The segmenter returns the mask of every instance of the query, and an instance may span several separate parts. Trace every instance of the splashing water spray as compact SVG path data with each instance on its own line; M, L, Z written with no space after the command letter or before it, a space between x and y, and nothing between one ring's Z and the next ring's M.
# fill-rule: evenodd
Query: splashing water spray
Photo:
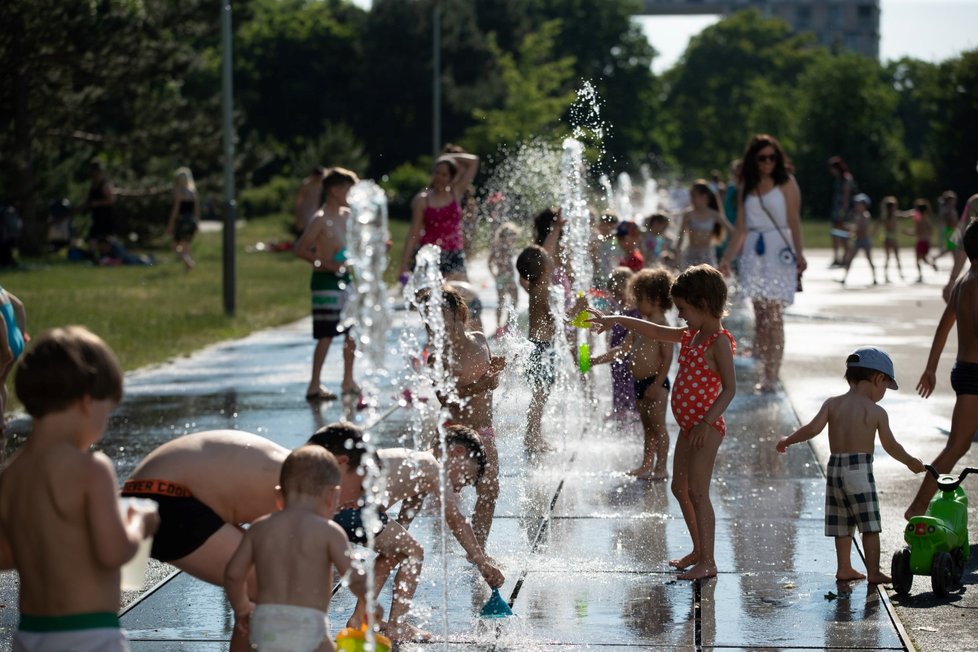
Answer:
M441 248L435 245L425 245L418 252L414 271L404 289L404 297L408 305L416 307L420 313L428 334L428 341L419 356L422 363L416 375L418 380L425 378L433 385L436 393L446 398L446 402L459 403L456 386L449 373L447 359L450 354L444 315L444 279L439 268ZM443 579L448 577L448 545L445 524L445 488L448 482L444 460L439 469L440 524ZM419 412L425 422L425 412L430 417L433 409L439 448L445 456L447 449L444 424L448 416L447 411L439 406L428 407L421 405ZM448 650L448 582L442 582L442 617L444 649ZM432 354L436 356L436 365L427 365L427 359Z

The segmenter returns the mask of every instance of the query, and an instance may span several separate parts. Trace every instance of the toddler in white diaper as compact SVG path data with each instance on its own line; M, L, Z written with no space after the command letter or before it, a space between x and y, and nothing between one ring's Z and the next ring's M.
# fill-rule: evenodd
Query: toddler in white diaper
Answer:
M247 628L252 646L261 652L307 652L336 650L330 636L327 614L333 582L333 566L341 574L349 574L349 588L359 598L363 598L367 584L362 569L354 565L351 548L343 529L331 520L338 504L340 472L333 455L321 447L307 445L294 450L282 465L279 489L284 506L282 510L258 520L248 529L225 570L225 589L235 613L236 627ZM258 594L254 604L247 594L247 579L253 568L257 580Z

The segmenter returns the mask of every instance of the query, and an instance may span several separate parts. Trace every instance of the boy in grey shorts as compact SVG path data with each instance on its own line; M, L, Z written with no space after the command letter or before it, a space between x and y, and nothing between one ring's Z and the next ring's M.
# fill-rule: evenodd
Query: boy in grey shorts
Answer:
M885 352L875 347L862 347L847 357L845 378L850 386L847 393L827 399L812 421L778 442L777 450L783 454L789 445L812 439L828 425L830 453L827 475L825 510L825 535L834 537L837 557L836 580L843 581L866 579L875 584L891 582L880 570L879 534L882 528L872 464L877 432L883 448L890 456L904 464L915 474L924 471L922 462L908 453L895 439L890 429L886 411L878 405L888 389L898 390L892 360ZM851 566L851 536L856 527L861 534L866 560L867 576L859 572Z

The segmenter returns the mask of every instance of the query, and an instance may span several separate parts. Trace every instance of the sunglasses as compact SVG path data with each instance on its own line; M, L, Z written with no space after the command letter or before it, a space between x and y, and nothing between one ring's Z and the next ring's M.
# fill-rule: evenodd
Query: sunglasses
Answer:
M756 156L756 161L760 163L769 162L777 162L778 158L777 154L761 154Z

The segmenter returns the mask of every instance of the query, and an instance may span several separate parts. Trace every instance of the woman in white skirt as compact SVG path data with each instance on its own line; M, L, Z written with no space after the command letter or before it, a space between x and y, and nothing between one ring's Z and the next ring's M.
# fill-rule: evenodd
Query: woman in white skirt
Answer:
M763 368L761 380L754 388L758 393L772 393L778 390L778 378L784 350L784 309L793 303L796 290L806 267L800 225L800 190L790 170L791 164L777 140L768 134L753 136L746 149L742 161L742 185L738 194L736 223L730 244L719 266L725 275L729 275L731 258L740 255L739 278L742 291L752 300L755 314L755 349Z

